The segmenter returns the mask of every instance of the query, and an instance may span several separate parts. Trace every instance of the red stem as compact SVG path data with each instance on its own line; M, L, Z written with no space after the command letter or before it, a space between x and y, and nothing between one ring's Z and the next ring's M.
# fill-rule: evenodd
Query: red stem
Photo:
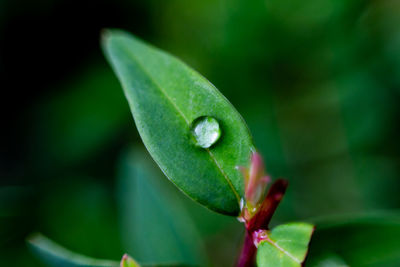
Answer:
M273 183L266 196L257 213L246 223L246 227L248 231L252 232L261 229L267 230L270 221L285 192L288 185L287 181L283 179L279 179Z
M249 267L254 266L254 261L256 250L256 248L253 242L252 234L250 233L246 230L245 237L245 238L242 251L237 265L239 267Z
M255 230L263 229L267 230L270 221L285 192L288 185L287 181L282 179L278 179L270 188L265 198L258 211L246 224L246 233L244 243L240 257L237 266L240 267L250 267L254 266L255 256L257 250L254 244L252 234Z

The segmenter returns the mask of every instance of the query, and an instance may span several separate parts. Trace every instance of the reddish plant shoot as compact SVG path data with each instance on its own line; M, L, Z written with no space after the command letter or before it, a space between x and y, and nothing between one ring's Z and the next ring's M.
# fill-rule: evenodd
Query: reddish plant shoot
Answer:
M255 243L254 237L257 237L257 233L261 233L267 229L270 221L286 190L288 183L286 180L280 179L274 182L266 194L265 194L268 184L271 180L269 175L266 174L265 169L261 155L255 151L251 157L250 167L249 168L241 166L237 168L243 173L245 184L245 198L241 204L241 213L238 219L245 224L246 230L245 238L241 254L238 261L238 267L249 267L254 265L254 260L257 249Z

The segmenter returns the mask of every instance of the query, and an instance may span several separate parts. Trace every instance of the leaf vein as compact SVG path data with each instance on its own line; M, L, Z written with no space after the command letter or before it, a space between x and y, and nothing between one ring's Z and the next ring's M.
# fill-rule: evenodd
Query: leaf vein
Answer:
M280 251L286 255L294 261L299 264L303 263L298 259L283 248L281 247L275 242L268 237L264 240L269 243Z

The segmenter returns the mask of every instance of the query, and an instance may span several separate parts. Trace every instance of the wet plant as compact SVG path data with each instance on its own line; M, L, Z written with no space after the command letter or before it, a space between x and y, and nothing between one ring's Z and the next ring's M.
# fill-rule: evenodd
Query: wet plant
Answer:
M237 258L237 266L285 266L294 267L304 265L309 245L315 228L312 224L301 222L289 222L270 229L270 222L288 187L288 182L283 179L273 179L266 171L263 160L242 117L221 93L207 80L180 60L158 49L147 44L128 33L118 30L108 30L103 33L102 40L103 50L122 86L139 133L149 153L168 179L188 197L209 209L222 214L235 217L243 224L245 234L241 251L231 257ZM45 261L56 266L143 266L125 254L120 263L93 259L75 254L55 244L41 235L34 235L29 240L32 247ZM325 260L343 265L328 265L331 266L346 266L340 257L330 251L322 251L320 255L316 254L313 266L324 266L319 264Z

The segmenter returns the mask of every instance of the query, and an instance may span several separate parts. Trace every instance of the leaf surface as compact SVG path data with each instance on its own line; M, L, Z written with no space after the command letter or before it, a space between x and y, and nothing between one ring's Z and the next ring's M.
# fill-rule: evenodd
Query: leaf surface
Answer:
M70 251L62 247L40 234L36 234L28 239L28 243L32 249L35 255L42 260L42 262L49 266L60 267L119 267L119 262L114 261L95 259L78 254Z
M105 33L103 39L103 48L106 55L121 83L130 106L137 128L146 147L161 169L174 184L193 199L213 210L222 213L236 216L239 212L239 203L243 193L243 181L241 175L234 167L239 166L247 166L253 146L251 137L248 129L240 115L226 99L210 82L176 58L144 43L137 38L125 32L117 30L112 30ZM221 136L218 141L209 148L202 148L197 145L191 132L192 123L197 119L204 116L215 118L219 124L221 132Z
M309 243L314 229L313 225L305 223L288 223L290 224L279 225L270 231L265 239L259 243L257 253L257 263L259 267L300 267L305 259L307 252Z

